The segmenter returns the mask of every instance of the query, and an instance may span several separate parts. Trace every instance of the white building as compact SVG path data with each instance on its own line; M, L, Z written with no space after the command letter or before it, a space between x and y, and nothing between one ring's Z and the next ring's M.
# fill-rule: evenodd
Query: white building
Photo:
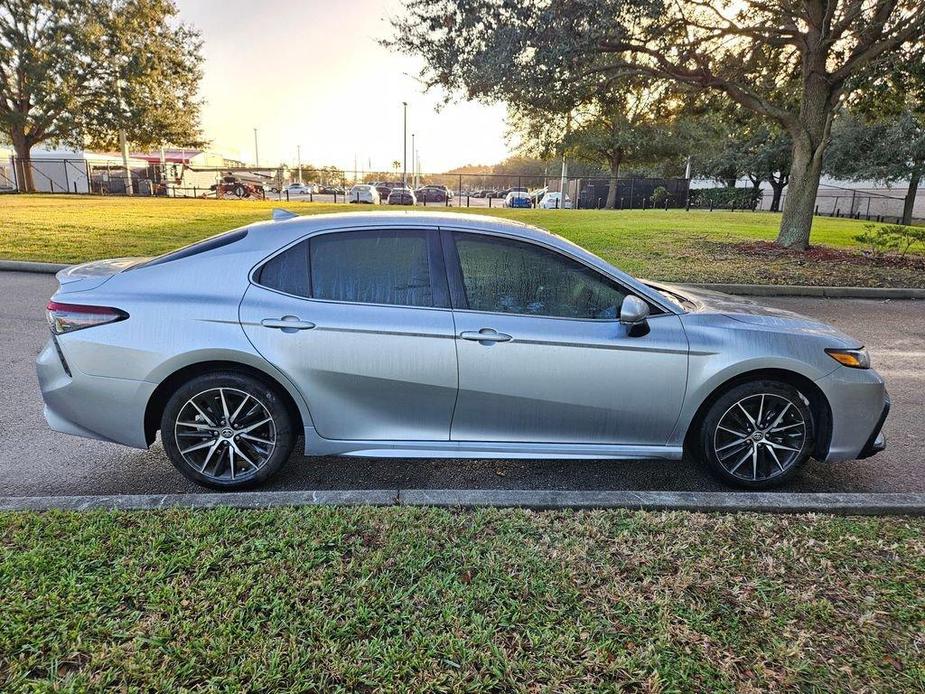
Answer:
M36 148L32 150L30 164L35 192L74 193L123 193L125 189L125 172L121 156L80 150ZM13 153L8 150L1 153L0 166L0 186L10 186L14 189L22 187L15 170ZM128 164L134 180L143 179L149 163L140 159L129 158Z

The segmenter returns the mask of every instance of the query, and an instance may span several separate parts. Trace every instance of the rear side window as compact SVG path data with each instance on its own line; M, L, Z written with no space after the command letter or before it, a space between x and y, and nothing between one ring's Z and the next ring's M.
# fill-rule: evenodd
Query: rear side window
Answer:
M435 233L426 231L385 229L381 230L338 232L319 235L301 242L270 259L259 270L255 277L257 283L268 288L301 297L344 302L420 307L449 307L445 273Z
M262 266L256 278L257 283L269 288L289 294L302 297L310 297L309 264L309 241L305 240L272 258Z
M378 231L325 234L311 239L310 260L312 298L339 301L424 307L435 307L431 273L429 233L423 231L384 230Z
M157 257L144 263L134 266L129 269L135 269L154 266L189 257L226 246L241 240L247 236L247 229L241 229L220 234Z

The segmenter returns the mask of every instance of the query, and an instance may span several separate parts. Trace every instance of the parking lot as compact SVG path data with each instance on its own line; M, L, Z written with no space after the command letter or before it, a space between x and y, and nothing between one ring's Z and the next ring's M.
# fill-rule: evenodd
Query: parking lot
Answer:
M33 362L49 334L42 309L57 285L52 275L0 272L2 356L0 375L0 495L55 495L182 492L199 490L178 473L164 455L159 442L147 452L51 432L44 421ZM784 489L791 491L872 492L925 491L925 459L921 448L925 440L925 369L925 302L782 298L764 300L769 304L801 312L829 322L864 341L870 349L875 366L887 380L894 407L885 427L889 448L869 460L834 464L811 462ZM529 461L308 458L297 452L267 489L497 488L518 489L711 491L725 489L692 462L610 461Z
M494 208L504 208L504 198L482 198L470 196L463 193L462 195L456 194L450 199L449 207ZM347 202L344 195L338 194L335 201L335 195L316 193L318 194L289 194L288 200L297 201L327 203L342 203ZM287 194L283 193L267 193L267 199L287 202ZM430 202L426 203L418 201L418 206L437 207L447 207L446 203ZM382 200L381 205L387 205L386 201Z

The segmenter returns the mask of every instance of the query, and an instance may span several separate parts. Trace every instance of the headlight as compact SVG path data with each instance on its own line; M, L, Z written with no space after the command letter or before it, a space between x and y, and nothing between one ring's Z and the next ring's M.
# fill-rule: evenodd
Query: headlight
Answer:
M864 369L870 368L870 360L868 352L865 348L855 349L838 349L830 348L825 350L827 354L844 366L851 368Z

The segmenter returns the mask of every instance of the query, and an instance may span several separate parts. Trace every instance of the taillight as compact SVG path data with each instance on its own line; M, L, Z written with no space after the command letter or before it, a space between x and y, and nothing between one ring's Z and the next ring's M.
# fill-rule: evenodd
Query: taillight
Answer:
M46 308L46 316L51 329L54 334L58 335L90 327L116 322L128 318L128 314L120 309L98 306L67 304L50 301Z

